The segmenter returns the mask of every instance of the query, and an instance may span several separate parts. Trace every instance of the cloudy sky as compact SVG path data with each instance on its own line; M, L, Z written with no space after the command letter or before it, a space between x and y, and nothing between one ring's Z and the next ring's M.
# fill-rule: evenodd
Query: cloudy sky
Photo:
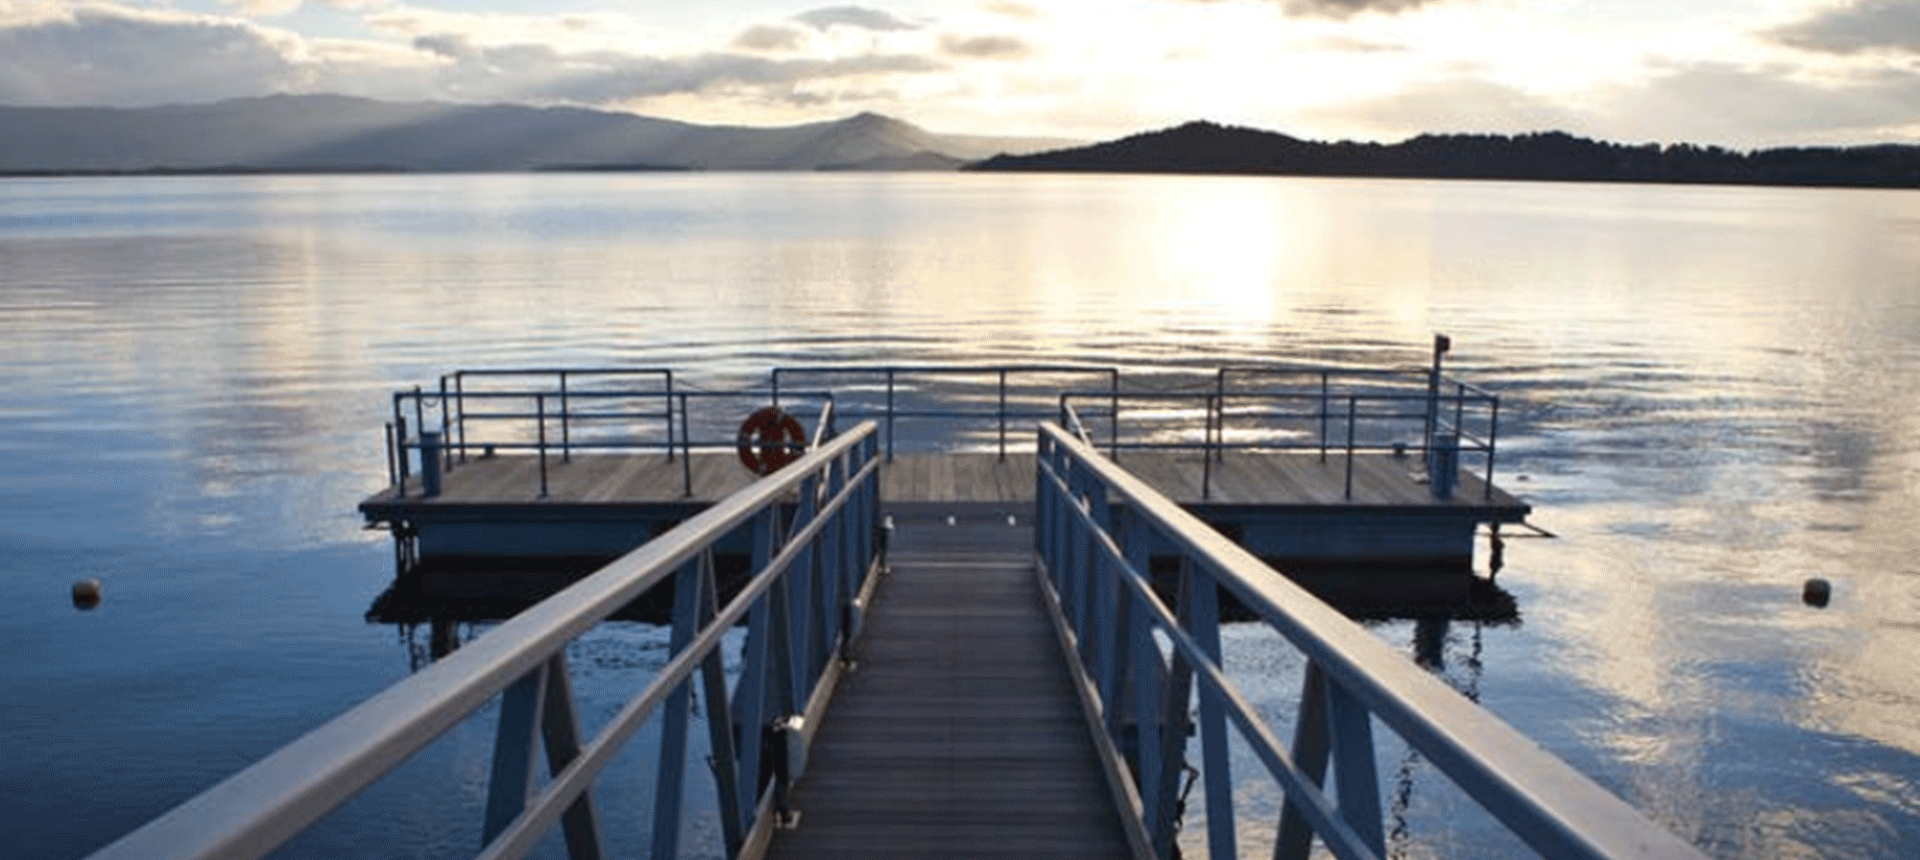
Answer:
M337 92L383 98L583 105L703 122L780 125L876 110L939 131L1105 138L1202 118L1320 138L1395 140L1424 131L1520 131L1554 129L1621 141L1692 141L1737 146L1920 140L1920 0L998 0L648 0L193 0L105 3L0 0L0 104L138 106L286 92Z

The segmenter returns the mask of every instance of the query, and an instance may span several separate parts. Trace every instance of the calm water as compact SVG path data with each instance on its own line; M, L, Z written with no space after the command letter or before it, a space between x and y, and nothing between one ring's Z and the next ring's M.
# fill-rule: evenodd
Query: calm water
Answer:
M1453 367L1503 393L1503 472L1561 540L1511 541L1500 583L1516 597L1521 623L1447 630L1440 673L1542 744L1718 858L1909 858L1920 856L1920 370L1920 196L1897 192L1254 179L947 176L647 175L139 179L0 181L0 690L0 828L9 858L69 858L102 844L409 672L422 642L362 616L393 575L385 536L361 531L353 504L385 482L379 430L388 391L460 366L673 364L705 385L755 378L773 364L821 361L1082 361L1136 368L1282 358L1418 366L1431 331L1454 336ZM285 852L288 856L442 857L475 845L491 733L463 728ZM1382 746L1400 857L1518 855L1393 740ZM574 648L587 721L596 723L660 652L661 636L641 625L606 625ZM1255 628L1233 630L1232 661L1267 677L1255 694L1279 711L1297 684L1298 664ZM645 832L648 804L637 799L606 814L621 845ZM105 604L85 614L69 606L68 584L93 575L105 581ZM1799 604L1801 581L1829 577L1837 597L1824 611ZM1373 631L1412 653L1413 623L1382 622ZM1250 857L1271 820L1246 820ZM1250 807L1271 799L1245 766Z

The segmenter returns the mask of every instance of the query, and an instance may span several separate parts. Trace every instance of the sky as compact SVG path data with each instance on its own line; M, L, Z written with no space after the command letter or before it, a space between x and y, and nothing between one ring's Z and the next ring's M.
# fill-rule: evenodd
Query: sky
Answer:
M1425 132L1518 132L1554 130L1621 142L1692 142L1735 147L1920 141L1920 0L898 0L647 0L418 0L188 0L114 3L0 0L0 105L144 106L284 93L332 92L386 99L574 105L708 123L781 126L874 111L941 132L1107 139L1202 118L1318 139L1397 140Z

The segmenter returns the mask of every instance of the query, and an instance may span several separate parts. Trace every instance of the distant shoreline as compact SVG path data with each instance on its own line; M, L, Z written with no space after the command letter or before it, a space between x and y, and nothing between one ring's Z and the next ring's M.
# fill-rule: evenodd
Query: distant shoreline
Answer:
M1920 180L1908 184L1810 180L1800 181L1765 181L1731 178L1684 178L1640 179L1611 177L1466 175L1427 175L1396 173L1320 173L1271 171L1251 172L1181 169L1014 168L984 168L975 164L963 168L958 172L1015 174L1020 173L1062 176L1071 175L1228 177L1321 179L1373 179L1442 182L1515 182L1555 184L1749 187L1882 190L1920 190Z
M658 173L721 173L766 174L786 173L821 174L871 173L924 175L928 172L1132 176L1192 176L1331 179L1379 179L1440 182L1455 181L1641 185L1883 190L1920 190L1920 182L1878 182L1860 179L1782 179L1765 181L1751 178L1677 177L1652 179L1615 177L1411 174L1407 173L1240 171L1177 168L1023 167L984 167L975 162L953 170L820 168L787 170L749 169L714 171L689 167L573 166L488 169L432 169L367 167L267 168L237 167L189 168L29 170L0 170L0 179L221 177L226 176L408 176Z
M1393 144L1306 141L1278 133L1198 121L1177 127L1083 147L1019 156L1001 155L967 166L968 171L1010 172L1284 176L1691 185L1907 189L1920 188L1920 147L1894 144L1854 147L1800 147L1743 152L1694 144L1626 145L1585 139L1558 131L1513 136L1480 134L1423 135Z

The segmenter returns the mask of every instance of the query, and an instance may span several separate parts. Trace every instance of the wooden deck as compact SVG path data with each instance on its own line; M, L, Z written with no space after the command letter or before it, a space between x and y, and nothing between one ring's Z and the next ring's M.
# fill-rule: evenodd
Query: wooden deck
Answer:
M802 813L799 828L778 833L768 855L773 858L909 860L925 858L1124 858L1131 854L1034 578L1030 526L1011 527L997 515L946 526L945 519L899 522L889 580L881 583L852 674L844 678L812 747L809 766L793 793L793 806Z
M1489 497L1480 476L1463 473L1452 500L1435 500L1414 476L1419 461L1385 454L1359 454L1353 458L1352 497L1346 497L1346 459L1335 453L1323 462L1317 454L1234 452L1213 464L1210 482L1200 452L1125 451L1118 463L1173 500L1184 505L1332 508L1452 509L1526 512L1526 504L1496 486ZM365 512L464 506L710 504L738 491L755 478L729 452L705 452L692 455L690 494L682 461L655 455L575 455L570 462L549 458L547 496L541 498L538 458L523 455L470 460L443 475L441 494L433 499L420 499L417 477L409 480L404 497L385 490L361 503ZM1034 498L1035 465L1031 453L1010 454L1003 461L991 452L903 454L884 466L882 496L885 503L973 503L1030 504Z

